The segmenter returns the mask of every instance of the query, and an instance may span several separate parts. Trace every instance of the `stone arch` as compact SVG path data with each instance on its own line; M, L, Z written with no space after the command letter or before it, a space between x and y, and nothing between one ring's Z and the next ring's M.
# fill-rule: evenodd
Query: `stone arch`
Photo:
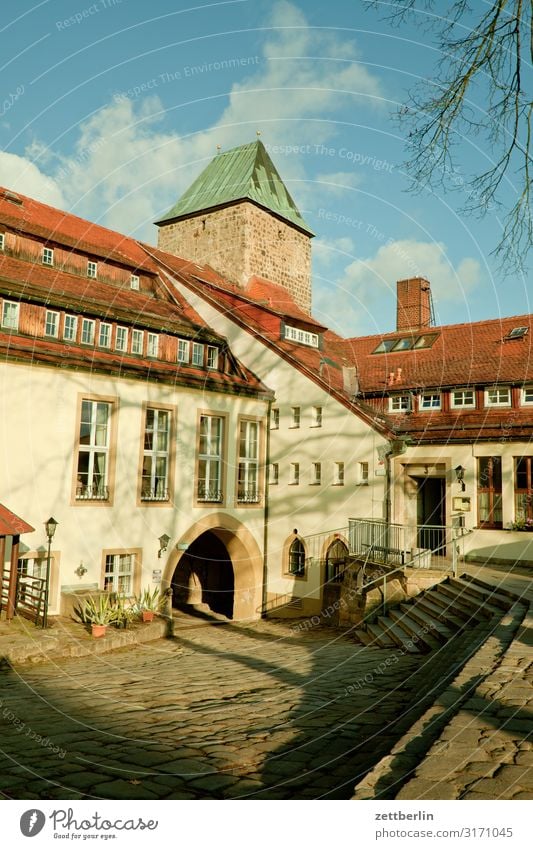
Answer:
M300 580L308 578L309 560L309 554L305 539L297 533L294 532L287 537L283 545L282 556L282 572L285 577L290 577L297 578ZM303 548L305 568L303 575L293 574L290 571L290 556L291 548L295 542L299 542Z
M324 540L321 553L321 561L323 565L322 585L331 579L329 564L328 562L332 548L338 544L343 546L346 552L345 557L347 558L349 554L349 542L345 535L337 532L331 534Z
M217 512L203 518L189 528L187 532L180 537L170 553L165 566L162 582L163 591L172 587L172 579L178 566L187 553L186 544L189 548L203 535L210 534L217 539L226 552L233 571L233 601L232 618L236 620L260 618L263 601L263 557L262 552L252 533L240 522L230 515Z

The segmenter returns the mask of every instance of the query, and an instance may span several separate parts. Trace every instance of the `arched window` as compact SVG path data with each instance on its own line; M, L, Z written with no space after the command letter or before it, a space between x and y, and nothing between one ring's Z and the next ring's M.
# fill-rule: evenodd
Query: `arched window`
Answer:
M305 573L305 549L303 544L299 539L295 539L292 543L289 550L289 573L298 576L303 576Z
M342 575L347 562L348 553L348 549L344 542L338 539L333 542L329 547L326 554L326 581L340 582L342 579Z

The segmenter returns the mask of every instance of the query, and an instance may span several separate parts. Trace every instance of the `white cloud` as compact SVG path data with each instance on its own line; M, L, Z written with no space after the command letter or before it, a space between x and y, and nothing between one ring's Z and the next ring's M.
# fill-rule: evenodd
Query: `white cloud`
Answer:
M54 179L44 174L36 165L26 158L11 153L3 152L0 155L0 184L10 189L32 197L53 206L64 207L66 202L60 187Z
M346 192L360 185L361 179L357 173L351 172L344 172L340 172L322 173L317 175L316 181L319 185L321 191L326 190L335 195L341 196Z

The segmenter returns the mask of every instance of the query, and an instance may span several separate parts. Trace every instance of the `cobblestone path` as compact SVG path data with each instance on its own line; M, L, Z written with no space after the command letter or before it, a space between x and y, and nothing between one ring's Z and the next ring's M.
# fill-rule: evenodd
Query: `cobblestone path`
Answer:
M410 677L424 661L398 652L361 647L333 630L317 629L306 632L287 624L262 622L243 626L213 625L178 631L175 638L95 657L0 670L0 793L6 797L23 799L138 798L349 798L358 779L390 748L396 718L412 703Z

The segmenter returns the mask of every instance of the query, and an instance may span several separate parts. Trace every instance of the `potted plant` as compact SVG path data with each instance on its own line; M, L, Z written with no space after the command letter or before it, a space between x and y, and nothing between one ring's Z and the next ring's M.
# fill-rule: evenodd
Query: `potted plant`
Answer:
M155 614L160 612L163 601L162 597L161 599L159 588L156 587L152 592L149 588L144 589L135 601L135 607L141 615L143 622L151 622L154 618Z
M92 636L96 638L101 637L105 635L107 626L117 621L117 607L107 594L102 594L96 598L90 597L86 600L82 608L76 610L82 622L91 625Z

